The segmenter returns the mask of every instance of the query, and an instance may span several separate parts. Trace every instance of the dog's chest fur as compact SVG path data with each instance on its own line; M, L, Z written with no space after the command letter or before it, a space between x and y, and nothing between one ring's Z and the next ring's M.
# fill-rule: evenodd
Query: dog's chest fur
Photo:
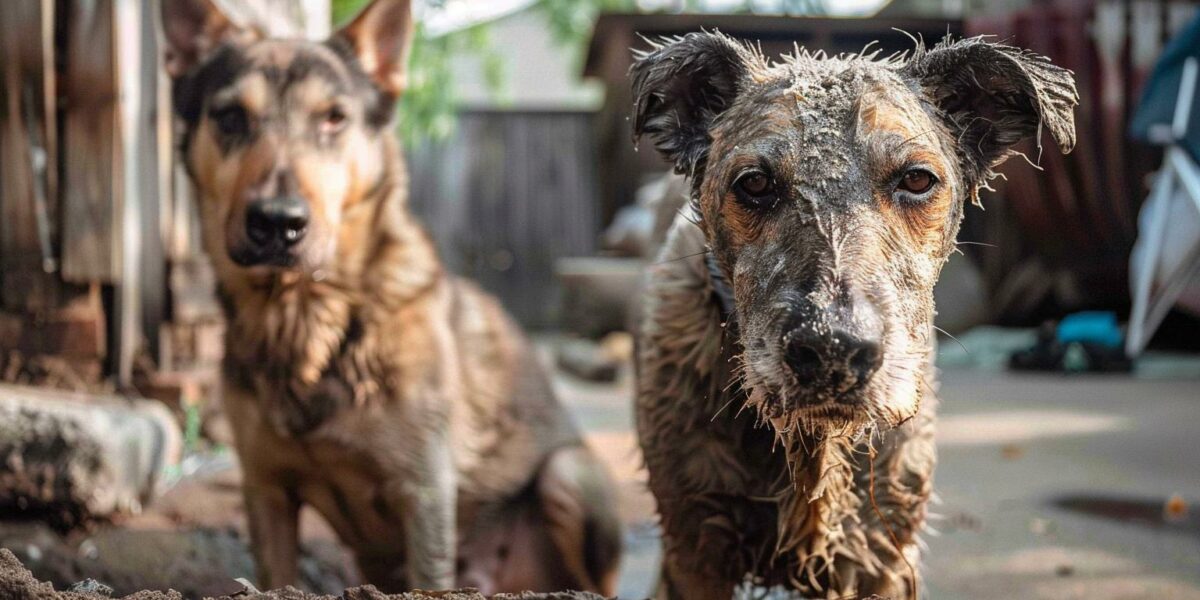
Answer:
M676 222L650 278L639 353L638 432L651 476L649 484L659 502L668 545L692 548L699 572L718 572L735 581L750 573L759 585L783 585L809 594L861 588L860 573L886 578L891 570L906 575L898 550L878 518L883 515L906 555L922 523L934 460L933 435L934 398L927 398L917 419L873 439L875 459L871 466L869 439L838 438L798 441L805 447L787 448L751 408L744 408L746 398L735 374L740 351L723 319L702 254L705 246L702 232L683 215Z
M367 264L360 285L351 286L337 273L322 282L305 281L286 286L224 289L223 297L229 319L225 365L225 400L249 478L259 476L296 482L302 497L326 516L346 541L361 550L394 549L399 516L379 503L387 485L400 484L421 464L412 451L429 427L448 426L458 478L460 522L469 523L492 502L508 499L529 481L548 450L578 442L578 435L552 393L531 352L498 303L472 285L443 273L422 233L377 234L379 244L368 244L378 264Z

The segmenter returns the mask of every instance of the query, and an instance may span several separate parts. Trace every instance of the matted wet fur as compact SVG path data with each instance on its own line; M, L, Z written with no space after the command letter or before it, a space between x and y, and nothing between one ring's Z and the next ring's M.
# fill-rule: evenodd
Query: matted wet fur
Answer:
M1064 153L1074 145L1073 108L1078 101L1071 74L1037 55L975 37L881 60L872 55L826 57L801 51L773 65L751 47L714 32L658 41L632 66L635 135L647 137L691 182L691 204L680 213L649 276L638 348L637 429L666 536L660 598L727 600L741 583L789 588L811 597L919 596L919 540L934 470L933 286L954 245L965 202L974 201L1014 142L1048 131Z
M406 208L407 181L392 127L395 101L403 88L411 20L408 0L377 0L326 42L268 39L254 29L237 26L208 0L165 0L163 26L176 111L185 127L181 152L198 190L204 241L219 278L219 291L228 319L223 394L244 476L246 508L262 587L276 588L296 581L298 510L308 504L321 513L356 554L366 580L388 590L474 586L485 592L580 589L612 594L621 539L607 476L557 402L530 346L493 298L443 271L430 241Z

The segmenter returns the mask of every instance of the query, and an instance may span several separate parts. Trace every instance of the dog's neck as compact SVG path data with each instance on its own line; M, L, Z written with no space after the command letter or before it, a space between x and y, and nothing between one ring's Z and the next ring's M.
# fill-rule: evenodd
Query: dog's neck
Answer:
M288 272L256 274L226 268L218 284L228 324L226 373L242 386L257 391L266 386L277 405L278 428L298 435L317 425L342 403L363 401L358 391L331 400L321 384L336 361L355 342L364 325L395 313L405 305L432 291L443 275L433 244L407 211L406 200L407 182L398 151L390 150L389 170L371 195L344 216L337 255L326 270L310 273Z
M861 524L864 506L873 494L875 456L864 455L863 446L872 434L868 432L823 435L803 430L781 419L773 420L759 413L757 427L770 429L775 437L775 447L785 452L787 469L780 476L776 489L780 490L777 527L777 541L773 552L776 557L799 561L799 566L811 578L831 567L835 556L840 553L866 560L874 559L862 527L845 527L854 524ZM758 413L761 400L756 398L753 390L744 389L733 365L741 365L743 349L737 327L732 292L712 254L704 254L704 265L711 293L710 302L718 309L706 311L705 320L718 320L708 326L721 329L721 352L711 376L710 393L720 398L721 403L742 403L747 411Z

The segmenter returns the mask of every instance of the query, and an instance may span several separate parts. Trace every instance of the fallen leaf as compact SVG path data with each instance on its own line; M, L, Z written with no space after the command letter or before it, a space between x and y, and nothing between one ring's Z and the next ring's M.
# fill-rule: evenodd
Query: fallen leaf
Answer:
M1001 447L1001 454L1004 459L1009 460L1016 460L1022 457L1025 451L1022 447L1016 444L1006 444Z
M1171 495L1167 500L1164 506L1164 519L1168 522L1176 523L1186 520L1188 513L1188 506L1186 502L1180 494L1176 493Z

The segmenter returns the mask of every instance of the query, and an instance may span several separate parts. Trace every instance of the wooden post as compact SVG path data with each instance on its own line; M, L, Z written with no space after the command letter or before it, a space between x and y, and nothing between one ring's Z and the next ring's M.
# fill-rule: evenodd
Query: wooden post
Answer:
M118 249L120 280L116 288L116 316L117 320L116 371L118 386L131 388L133 381L133 365L142 337L141 325L140 263L142 244L141 218L142 200L140 162L144 155L144 131L140 126L143 109L141 82L143 53L142 20L143 3L139 0L115 0L113 20L113 38L115 45L117 88L117 173L120 181L117 201Z

